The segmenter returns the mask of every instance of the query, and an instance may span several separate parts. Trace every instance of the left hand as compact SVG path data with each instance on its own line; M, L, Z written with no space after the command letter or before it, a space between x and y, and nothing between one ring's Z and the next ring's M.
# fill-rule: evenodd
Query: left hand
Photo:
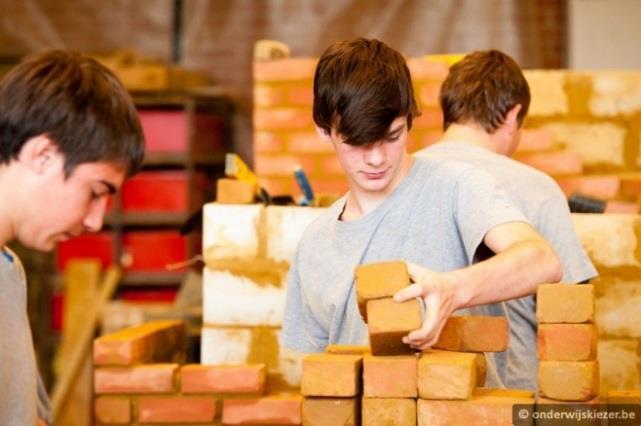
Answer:
M436 343L446 321L457 308L455 288L453 284L451 272L442 273L434 271L412 263L408 263L408 271L414 283L394 294L394 300L400 302L421 296L425 304L425 312L422 327L411 332L403 338L403 343L408 344L414 349L423 350L427 349Z

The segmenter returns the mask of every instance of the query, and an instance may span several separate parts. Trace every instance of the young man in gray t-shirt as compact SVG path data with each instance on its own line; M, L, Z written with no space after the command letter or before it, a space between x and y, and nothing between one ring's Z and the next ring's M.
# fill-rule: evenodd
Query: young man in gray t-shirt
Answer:
M584 251L574 231L566 198L556 183L544 173L509 158L518 146L523 121L527 114L530 101L529 86L521 70L514 60L502 52L492 50L471 53L452 67L441 88L440 101L444 116L445 133L439 143L417 152L417 156L433 159L461 161L488 172L506 192L511 201L521 210L531 224L554 248L563 266L563 281L570 283L583 282L595 276L596 271ZM506 387L537 390L538 362L536 348L537 323L535 313L536 302L533 295L482 308L481 313L508 316L510 321L510 339L507 353L492 354Z
M407 136L413 120L418 114L409 71L404 59L399 53L377 40L358 39L334 44L321 55L314 78L314 120L323 143L331 143L347 177L349 192L329 208L304 232L291 266L281 342L286 348L301 352L319 352L331 343L362 344L367 342L366 326L358 313L354 289L354 269L358 264L390 260L406 260L414 283L394 296L398 302L420 296L426 306L423 326L404 337L403 341L419 351L434 345L447 318L456 310L521 297L535 292L539 283L559 281L562 272L555 253L499 188L488 173L464 163L417 159L407 153ZM488 246L497 255L471 266L480 245ZM488 385L501 386L498 380L488 380Z

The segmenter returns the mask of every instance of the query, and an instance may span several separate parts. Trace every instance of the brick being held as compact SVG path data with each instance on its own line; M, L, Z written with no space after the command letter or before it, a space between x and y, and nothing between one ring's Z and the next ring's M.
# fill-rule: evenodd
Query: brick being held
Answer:
M410 354L414 352L410 346L402 342L402 338L410 332L421 328L422 324L422 309L419 300L413 299L403 302L397 302L390 298L385 298L381 299L374 299L367 302L368 329L371 353L378 356Z
M357 266L355 272L355 279L357 302L362 317L367 322L366 302L370 300L391 297L398 291L410 285L410 279L406 263L401 261L390 261L388 262L382 262L365 264Z

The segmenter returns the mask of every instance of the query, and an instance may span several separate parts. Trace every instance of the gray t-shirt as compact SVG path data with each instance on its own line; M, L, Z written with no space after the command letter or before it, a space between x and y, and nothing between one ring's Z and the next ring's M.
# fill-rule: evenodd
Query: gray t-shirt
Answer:
M290 268L281 343L285 347L305 353L320 352L329 344L367 344L367 329L358 312L354 287L354 269L359 264L392 260L401 260L418 264L436 271L447 271L468 266L487 232L497 225L515 221L526 221L525 217L514 207L489 174L464 163L427 160L417 158L408 175L379 207L361 218L345 222L338 220L345 203L345 196L335 203L307 228L298 246ZM488 386L503 385L489 377Z
M598 274L586 254L574 230L566 197L553 179L547 175L531 167L478 146L454 141L438 143L416 153L417 157L464 162L487 172L493 176L501 189L505 190L512 201L525 215L534 228L546 239L555 250L562 264L564 282L576 283L588 280ZM471 312L478 314L505 315L506 309L510 324L510 339L508 351L504 353L494 354L499 372L506 386L512 388L536 390L538 365L536 345L537 322L535 314L536 303L533 295L499 304L489 305L472 309Z
M13 426L34 425L37 416L50 423L50 409L47 395L37 370L33 348L32 337L27 312L27 293L26 282L23 269L17 256L5 248L0 248L0 425Z

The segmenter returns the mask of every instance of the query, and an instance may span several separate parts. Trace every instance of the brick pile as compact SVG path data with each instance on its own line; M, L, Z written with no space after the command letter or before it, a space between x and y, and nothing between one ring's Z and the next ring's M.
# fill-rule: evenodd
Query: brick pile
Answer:
M98 425L117 424L123 425L166 424L236 425L240 424L293 425L301 424L301 396L294 392L285 392L275 386L270 390L264 364L220 365L181 364L185 358L185 331L182 321L156 321L97 338L94 343L95 385L94 415Z
M597 330L594 323L595 313L594 287L589 285L545 284L539 286L537 293L538 348L539 366L539 403L552 403L556 401L575 402L598 402L599 378L599 365L596 358Z

